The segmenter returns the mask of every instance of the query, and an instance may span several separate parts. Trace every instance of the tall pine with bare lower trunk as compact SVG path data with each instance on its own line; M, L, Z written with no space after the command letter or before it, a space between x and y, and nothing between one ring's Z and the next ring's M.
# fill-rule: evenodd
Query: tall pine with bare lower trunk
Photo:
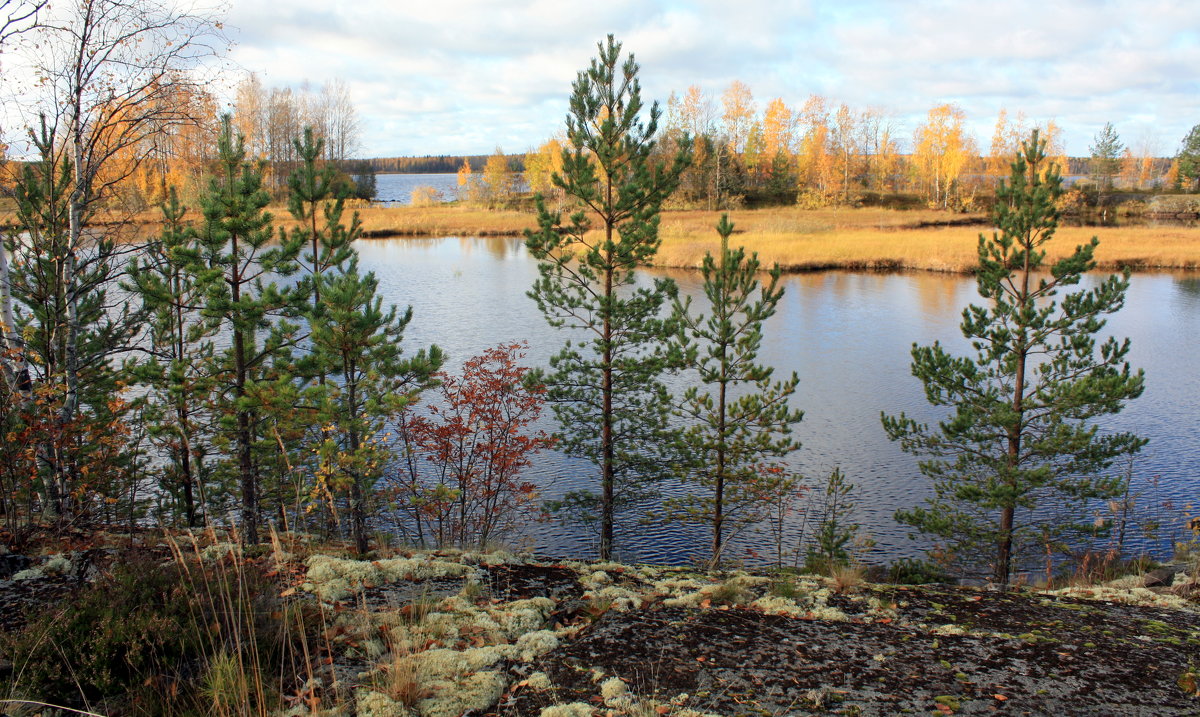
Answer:
M1093 419L1118 413L1127 401L1142 394L1144 377L1126 362L1130 341L1096 340L1109 315L1122 308L1130 275L1106 277L1091 288L1062 293L1080 284L1084 274L1094 268L1095 238L1047 267L1045 245L1053 237L1059 216L1054 203L1062 191L1057 167L1046 162L1045 147L1036 130L1013 162L1010 181L1001 185L993 219L999 231L979 240L978 293L988 304L967 306L960 329L975 349L974 357L953 357L939 344L913 347L912 373L924 383L926 395L932 405L952 407L950 415L933 429L904 415L883 418L884 430L908 452L922 456L921 472L933 481L934 496L926 506L897 512L896 519L932 536L966 568L987 566L994 581L1005 586L1024 560L1096 530L1085 509L1086 501L1116 498L1124 489L1120 479L1103 475L1116 459L1136 453L1146 442L1129 432L1099 433Z
M650 481L666 472L663 435L670 409L667 392L659 378L669 365L667 338L672 332L671 322L662 315L663 304L676 292L672 281L656 278L650 286L635 284L635 270L649 263L659 246L658 216L662 202L673 192L690 158L687 142L665 165L653 159L659 112L657 103L650 108L648 123L643 124L638 67L631 55L620 63L621 45L610 36L599 47L599 55L574 81L567 124L568 146L563 153L563 171L553 181L578 208L567 220L538 203L539 228L526 234L526 246L539 263L540 276L530 293L551 325L580 331L588 337L577 344L570 342L553 359L545 383L562 429L561 446L568 454L589 459L600 468L600 492L573 494L569 502L600 522L600 558L609 559L613 551L615 514L618 504L635 500Z

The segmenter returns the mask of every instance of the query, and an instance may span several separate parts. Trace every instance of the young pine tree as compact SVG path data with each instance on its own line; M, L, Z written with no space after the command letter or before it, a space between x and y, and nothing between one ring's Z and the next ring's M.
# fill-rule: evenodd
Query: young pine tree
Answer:
M302 242L297 236L275 243L271 216L265 209L269 201L261 170L246 160L243 137L234 137L229 118L225 117L218 143L218 167L200 201L205 219L201 233L202 257L208 269L221 277L210 284L204 314L230 335L230 346L216 355L215 402L224 413L221 423L235 451L237 479L241 489L241 507L244 536L249 543L259 542L260 471L253 456L265 418L255 391L257 381L280 380L271 371L273 362L285 356L296 341L297 327L285 320L299 313L304 295L274 283L295 273Z
M200 243L196 231L184 224L185 209L172 186L163 208L163 229L157 238L148 244L142 257L131 260L124 288L140 297L147 319L145 330L150 344L146 359L130 367L136 380L147 388L143 414L151 441L159 445L167 457L163 486L177 501L187 526L198 526L205 492L202 460L207 451L208 427L206 400L211 388L210 370L216 324L200 314L212 284L220 275L202 264Z
M117 398L123 384L115 359L129 348L138 326L136 311L112 292L119 278L122 248L101 230L87 236L71 230L75 222L89 222L91 206L73 202L73 176L69 159L56 160L61 143L43 122L39 134L30 133L40 159L23 167L15 188L17 231L6 239L6 255L12 256L7 288L12 303L15 327L9 338L15 344L4 360L10 364L7 372L28 408L36 409L36 432L42 439L39 455L39 477L45 510L61 520L85 509L87 497L114 497L102 484L131 466L134 459L131 445L113 452L114 445L99 445L91 437L107 433L115 440L127 406Z
M1061 193L1061 180L1055 166L1046 167L1045 145L1035 131L1012 165L1011 179L1000 187L993 219L999 231L979 240L978 293L989 304L965 309L961 329L976 351L975 357L954 357L938 344L914 347L912 369L933 405L953 407L951 415L934 429L905 416L882 418L885 431L906 451L924 457L920 471L932 480L935 494L926 507L898 511L895 519L934 536L964 563L990 562L992 579L1003 587L1027 552L1094 529L1083 508L1088 500L1115 499L1122 491L1121 479L1101 475L1116 459L1136 453L1146 442L1131 433L1099 433L1092 419L1117 413L1143 390L1143 372L1132 373L1126 358L1130 343L1110 338L1097 345L1106 317L1122 308L1130 275L1108 277L1091 288L1058 295L1078 283L1094 265L1095 238L1046 268L1044 247L1057 227L1056 199ZM1067 512L1049 517L1052 507Z
M794 481L777 461L801 447L791 436L792 427L804 416L787 405L800 379L794 372L786 381L771 382L773 369L757 363L764 322L773 315L784 290L778 286L780 268L773 267L761 289L758 277L760 263L755 253L747 257L744 248L730 249L728 240L734 228L724 214L717 228L722 240L719 257L706 254L701 269L710 315L691 313L691 301L675 301L675 313L680 322L679 346L690 358L702 385L686 389L679 412L690 424L682 436L686 454L692 458L688 477L707 492L668 502L668 511L687 519L707 522L712 528L711 552L713 565L720 561L728 538L741 528L765 518L770 506L769 498L794 487Z
M343 222L344 205L347 188L341 181L333 166L320 164L324 143L324 139L315 137L312 128L305 128L303 140L297 139L293 143L301 164L288 178L288 209L299 225L292 232L292 239L301 241L307 250L301 261L308 274L306 278L311 302L310 317L318 314L323 310L322 283L328 273L340 273L355 254L351 243L361 235L361 226L356 212L348 225ZM324 383L324 373L318 370L319 383Z
M374 441L387 419L398 413L431 383L431 377L440 367L445 357L436 345L403 358L401 344L404 330L412 316L411 307L399 315L394 305L384 310L374 273L360 274L355 258L345 271L324 282L323 309L312 319L310 341L319 364L330 367L330 374L338 379L327 383L322 394L321 424L332 427L319 449L319 470L327 471L326 484L349 498L351 535L359 554L368 551L366 501L385 464L384 448Z
M669 412L669 399L660 377L669 365L666 340L673 332L672 323L661 316L662 305L675 291L673 282L657 278L650 287L635 287L634 270L647 264L658 249L658 212L690 161L686 142L668 165L651 160L660 110L653 104L647 125L641 122L642 99L633 56L618 66L621 46L610 37L599 45L599 56L574 81L567 124L568 147L563 150L563 170L553 180L579 208L566 222L538 201L539 229L526 233L526 245L539 263L540 277L529 292L551 325L584 331L590 337L578 346L570 342L551 362L551 372L544 379L562 429L561 446L568 454L588 458L600 468L600 492L572 496L573 502L600 515L600 558L609 559L613 551L615 512L619 501L632 499L640 487L667 470L661 455L669 442L663 436Z

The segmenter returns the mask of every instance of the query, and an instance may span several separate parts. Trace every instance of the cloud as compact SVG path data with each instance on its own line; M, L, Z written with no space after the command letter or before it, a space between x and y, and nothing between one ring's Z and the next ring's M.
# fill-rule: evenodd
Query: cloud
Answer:
M761 106L775 96L797 106L812 92L857 108L880 107L897 116L911 130L930 107L947 101L961 105L977 128L987 128L1002 106L1037 119L1055 118L1067 131L1068 150L1080 155L1105 120L1138 128L1156 124L1165 136L1181 136L1200 119L1200 88L1194 68L1200 65L1200 3L1052 0L988 3L923 0L902 4L882 1L781 3L767 1L612 0L604 2L453 0L399 3L370 0L335 5L309 0L288 3L235 0L229 24L238 28L233 57L243 68L258 71L268 85L320 84L337 76L348 82L364 128L363 146L368 154L483 153L500 143L510 152L538 144L561 126L572 80L595 53L595 43L611 31L638 57L644 94L660 100L695 83L715 97L735 78L749 84Z

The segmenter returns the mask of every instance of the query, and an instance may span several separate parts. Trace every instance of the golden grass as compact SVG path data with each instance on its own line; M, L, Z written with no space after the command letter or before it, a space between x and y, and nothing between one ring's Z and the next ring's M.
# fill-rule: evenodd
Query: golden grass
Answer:
M832 208L809 210L792 207L730 211L736 230L730 242L756 252L765 265L777 264L790 271L829 269L909 269L967 273L976 265L978 234L992 231L988 226L963 224L983 221L984 215L963 215L931 210L894 210L878 208ZM1200 269L1200 227L1142 225L1119 227L1062 227L1048 246L1051 261L1096 235L1101 241L1096 258L1101 269ZM365 205L350 208L360 214L366 238L404 236L519 236L537 223L533 213L450 204L425 207L382 207ZM699 268L705 253L718 251L720 241L715 229L720 211L677 210L662 212L660 230L662 245L655 263L668 268ZM296 225L284 205L270 207L277 227L290 228ZM157 225L159 212L147 211L131 217L145 231ZM0 209L0 224L10 218Z
M864 209L840 212L791 210L796 216L791 218L779 211L730 213L736 227L732 242L757 253L766 266L776 263L787 270L844 269L911 269L969 273L977 263L978 234L992 232L989 226L922 226L929 223L961 220L967 217L929 212L906 212ZM1179 268L1200 269L1200 228L1173 226L1130 226L1126 227L1061 227L1047 246L1050 261L1067 254L1096 235L1101 241L1096 257L1101 269L1128 267L1136 269ZM696 218L676 219L664 215L661 233L663 241L656 262L665 267L698 268L705 253L719 250L719 238L715 230L701 231Z
M422 207L378 207L372 206L357 208L366 236L521 236L525 229L536 226L536 218L532 213L509 210L497 210L454 204Z

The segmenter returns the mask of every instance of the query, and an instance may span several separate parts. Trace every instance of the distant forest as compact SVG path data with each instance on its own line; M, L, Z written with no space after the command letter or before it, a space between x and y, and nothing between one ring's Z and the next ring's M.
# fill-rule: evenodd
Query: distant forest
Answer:
M474 172L482 171L490 155L473 155L469 156L451 155L434 156L373 158L360 161L368 165L372 171L379 173L413 173L417 174L456 173L466 159ZM524 171L525 154L507 155L511 171Z

